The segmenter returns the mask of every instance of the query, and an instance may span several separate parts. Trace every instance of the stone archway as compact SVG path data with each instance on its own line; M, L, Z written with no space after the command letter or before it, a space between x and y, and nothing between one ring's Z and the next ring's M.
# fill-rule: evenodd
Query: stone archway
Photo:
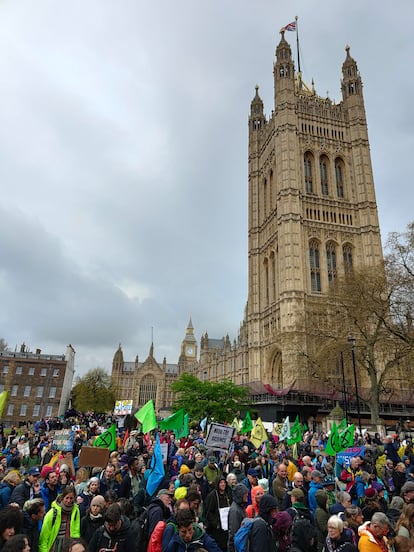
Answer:
M274 386L279 388L283 388L283 381L282 358L282 353L280 349L276 349L272 351L269 357L268 364L266 372L266 376L267 381L264 383L269 383Z

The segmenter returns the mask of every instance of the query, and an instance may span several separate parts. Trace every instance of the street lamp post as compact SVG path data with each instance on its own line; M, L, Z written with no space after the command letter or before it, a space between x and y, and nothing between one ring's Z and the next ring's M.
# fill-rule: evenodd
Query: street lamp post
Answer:
M347 424L348 424L349 419L348 406L348 401L346 387L345 375L344 366L343 352L341 350L340 355L340 364L342 377L343 391L344 404L345 412L345 416Z
M355 352L355 348L356 340L352 335L348 335L348 343L351 349L352 361L354 378L357 410L359 431L360 433L360 438L362 438L361 416L360 409L359 393L358 386L356 366Z

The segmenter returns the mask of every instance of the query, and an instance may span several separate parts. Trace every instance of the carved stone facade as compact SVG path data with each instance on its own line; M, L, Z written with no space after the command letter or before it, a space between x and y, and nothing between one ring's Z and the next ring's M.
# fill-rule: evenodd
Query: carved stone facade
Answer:
M291 49L282 32L274 64L274 107L270 117L266 118L258 87L251 103L248 124L248 297L244 318L236 340L231 342L229 336L214 340L206 333L201 337L199 362L191 320L182 344L178 365L157 364L151 354L141 366L137 360L130 367L133 385L126 384L123 399L136 397L140 406L146 396L140 392L144 376L159 388L156 401L158 408L170 405L171 397L167 389L169 383L183 371L191 371L202 380L217 381L228 378L241 385L249 385L253 394L260 395L268 389L271 394L284 393L288 390L311 391L313 383L303 353L312 344L307 343L303 332L298 331L298 323L327 290L331 280L353 267L379 264L383 259L361 78L348 46L342 69L342 101L338 103L319 96L303 82L300 74L295 73ZM114 375L119 374L118 381L126 382L121 349L114 357Z

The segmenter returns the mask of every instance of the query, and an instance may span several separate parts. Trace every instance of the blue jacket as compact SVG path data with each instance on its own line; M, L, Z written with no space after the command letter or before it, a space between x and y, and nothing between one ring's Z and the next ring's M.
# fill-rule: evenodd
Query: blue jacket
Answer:
M311 511L313 516L314 516L316 510L318 505L317 504L316 498L315 496L317 491L322 489L324 488L322 484L320 483L316 483L315 481L311 481L309 489L308 498L309 507Z

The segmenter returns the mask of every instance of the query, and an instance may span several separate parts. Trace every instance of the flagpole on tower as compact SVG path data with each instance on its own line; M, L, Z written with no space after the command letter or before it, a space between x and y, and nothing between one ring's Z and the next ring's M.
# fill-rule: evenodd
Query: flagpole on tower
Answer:
M296 26L296 33L297 51L298 69L298 73L301 73L300 60L299 43L298 24L298 16L295 16Z

